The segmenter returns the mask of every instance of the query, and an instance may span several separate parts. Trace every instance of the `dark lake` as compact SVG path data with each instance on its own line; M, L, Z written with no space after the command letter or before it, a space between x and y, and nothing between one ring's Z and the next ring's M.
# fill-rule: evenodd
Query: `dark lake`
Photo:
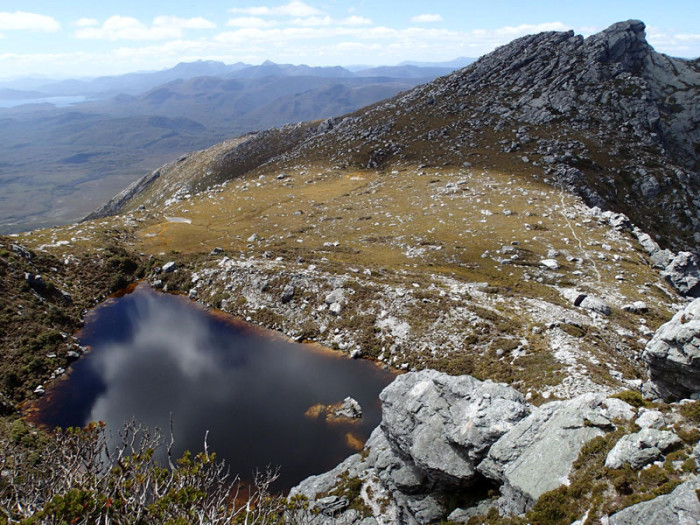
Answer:
M82 426L91 421L103 421L116 433L124 422L132 418L162 429L167 436L171 412L174 421L175 453L178 457L184 450L200 452L207 429L209 448L230 465L231 471L248 480L255 467L281 466L281 476L276 488L284 491L308 476L326 471L354 452L350 442L364 441L380 421L379 393L395 376L367 361L350 359L331 351L291 342L272 332L264 331L222 315L212 315L185 298L156 292L146 285L140 285L132 292L109 300L89 314L79 338L81 344L91 348L90 352L73 364L67 378L56 383L39 402L33 421L54 427ZM358 423L329 423L323 418L309 418L304 414L312 405L341 402L347 395L355 398L362 405L363 417Z

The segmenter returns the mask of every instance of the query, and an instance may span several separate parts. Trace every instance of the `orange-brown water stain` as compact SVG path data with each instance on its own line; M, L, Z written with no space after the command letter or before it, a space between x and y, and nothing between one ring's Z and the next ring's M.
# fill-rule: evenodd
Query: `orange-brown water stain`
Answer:
M348 447L355 451L359 451L363 449L366 441L362 439L355 434L351 432L347 432L345 435L345 442Z

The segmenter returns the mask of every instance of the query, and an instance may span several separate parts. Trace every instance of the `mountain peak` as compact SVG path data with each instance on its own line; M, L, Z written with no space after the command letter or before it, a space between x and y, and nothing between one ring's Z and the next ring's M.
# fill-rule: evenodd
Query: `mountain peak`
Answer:
M599 33L590 37L586 41L586 45L596 60L603 62L619 62L628 69L640 65L652 49L646 41L645 24L641 21L635 19L616 23Z

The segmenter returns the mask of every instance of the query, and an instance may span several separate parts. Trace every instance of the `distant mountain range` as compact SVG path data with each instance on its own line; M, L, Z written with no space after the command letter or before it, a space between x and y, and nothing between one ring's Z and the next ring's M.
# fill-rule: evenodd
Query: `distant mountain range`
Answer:
M379 67L363 66L351 69L338 66L326 67L313 67L305 65L277 64L269 60L259 65L252 65L241 62L228 64L218 61L208 61L202 60L178 64L172 68L159 71L149 71L85 79L74 79L56 80L29 78L0 82L0 99L5 98L3 90L13 90L12 97L24 99L54 96L68 96L83 95L100 98L110 97L119 94L139 94L159 85L178 80L187 80L198 77L211 76L229 79L256 79L268 77L292 77L296 76L330 78L376 77L407 78L431 78L447 74L471 63L476 59L463 57L447 62L405 62L395 66L383 66Z
M411 64L351 71L341 67L315 67L267 62L257 66L241 63L229 65L211 60L179 64L164 71L133 73L119 76L55 81L44 79L24 79L0 83L0 101L11 107L0 110L0 234L77 221L140 176L172 158L192 150L206 148L222 140L249 132L301 121L322 119L351 112L451 72L455 68L433 64L423 66ZM86 101L67 107L57 107L50 103L53 97L85 97Z

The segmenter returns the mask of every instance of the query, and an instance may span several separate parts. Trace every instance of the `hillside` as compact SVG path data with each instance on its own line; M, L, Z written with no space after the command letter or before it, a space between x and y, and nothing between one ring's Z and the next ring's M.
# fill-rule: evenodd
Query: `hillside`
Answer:
M569 32L536 34L516 40L455 73L347 115L251 133L181 157L143 177L82 223L27 233L3 241L3 269L17 280L26 265L23 249L55 258L57 287L76 297L105 294L105 282L68 278L82 260L113 271L124 282L142 274L154 287L187 293L192 299L303 341L313 342L407 372L382 394L383 421L362 450L326 474L303 481L293 492L307 497L320 514L317 523L430 523L448 519L463 523L598 523L651 523L661 515L643 509L697 508L698 402L686 399L697 392L698 304L700 277L697 258L700 233L699 119L700 77L696 64L656 53L646 42L643 23L628 20L586 39ZM32 397L46 367L14 387L10 402ZM6 333L3 346L19 353L18 340ZM23 352L43 353L41 344L25 344ZM8 313L19 298L5 299ZM681 346L681 356L667 350Z
M194 149L206 148L231 136L299 121L324 118L351 111L410 89L418 84L432 79L433 69L416 68L427 76L419 78L354 78L343 75L333 77L336 68L297 68L277 66L263 70L261 66L247 68L261 73L238 79L221 76L173 77L210 69L201 64L201 68L175 68L161 74L127 76L104 81L104 86L144 87L144 92L91 99L69 107L57 108L49 104L35 104L0 110L0 232L7 233L72 222L84 216L111 196L156 166ZM171 81L153 86L151 82L166 78Z

